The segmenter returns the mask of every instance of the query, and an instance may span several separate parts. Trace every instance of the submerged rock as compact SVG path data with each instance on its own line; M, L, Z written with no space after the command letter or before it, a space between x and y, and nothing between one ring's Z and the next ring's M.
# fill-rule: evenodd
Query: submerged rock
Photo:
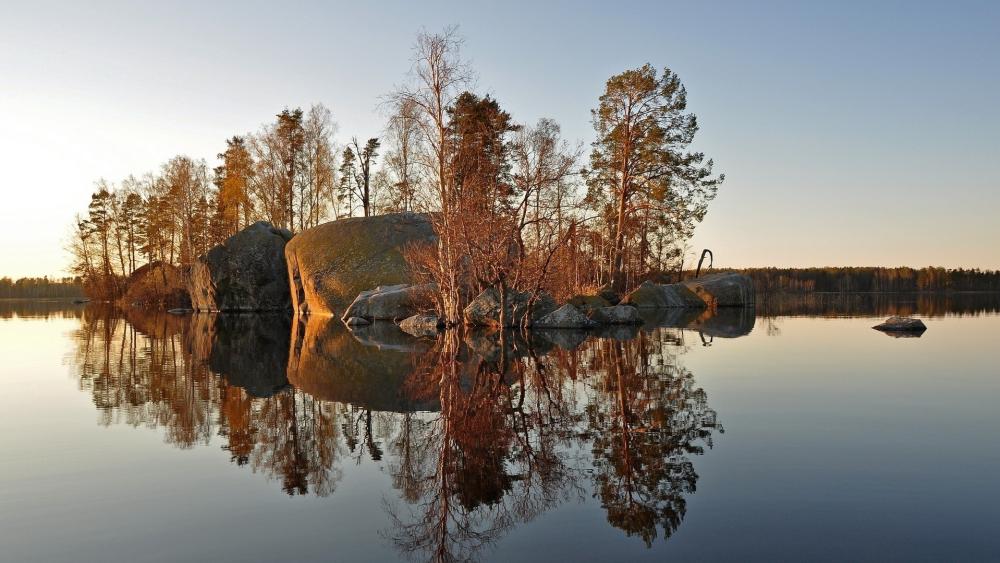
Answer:
M436 337L442 324L438 316L430 314L418 314L407 318L399 323L399 328L408 334L419 337Z
M885 332L908 333L921 333L925 331L927 327L920 319L898 316L893 316L882 323L871 328Z
M127 306L148 307L185 308L190 307L191 301L187 285L187 274L184 269L164 262L154 261L135 270L126 280L126 289L121 299L122 304Z
M701 298L685 285L681 284L656 284L650 281L646 281L622 299L620 304L629 305L642 309L673 308L703 308L707 305Z
M378 287L372 290L361 292L344 313L343 318L359 317L371 320L394 320L404 319L422 311L433 310L436 306L437 284L430 283L413 286L404 284Z
M500 298L499 293L495 288L491 287L486 289L470 302L463 312L465 324L473 326L485 326L496 327L500 325ZM521 326L522 319L528 314L531 297L531 293L509 290L506 295L505 322L506 327L514 327ZM556 309L556 303L548 293L541 293L533 303L527 325L531 326L538 320Z
M360 293L375 287L412 282L407 263L403 254L404 248L411 244L432 243L436 241L430 218L427 214L401 213L372 217L362 217L341 219L301 231L285 248L287 263L287 278L291 286L293 308L300 313L327 315L335 315L345 310Z
M278 229L265 222L257 222L244 229L198 259L192 267L189 285L192 307L200 311L280 311L289 309L291 301L284 250L287 242L293 237L286 229Z
M737 273L728 272L703 276L692 280L687 280L680 283L695 294L709 307L743 307L753 305L755 301L755 293L753 281L749 276Z

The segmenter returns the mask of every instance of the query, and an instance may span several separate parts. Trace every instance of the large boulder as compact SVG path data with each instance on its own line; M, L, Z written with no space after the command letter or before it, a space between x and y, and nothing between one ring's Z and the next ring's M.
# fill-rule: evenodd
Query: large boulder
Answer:
M590 319L571 304L565 304L565 305L537 320L532 326L535 328L583 329L595 327L598 323Z
M703 276L695 279L682 282L683 285L689 289L705 302L708 307L743 307L753 305L755 301L755 294L753 280L748 276L737 273L721 273Z
M257 222L244 229L198 259L192 267L189 283L192 307L200 311L277 311L290 309L291 300L285 258L285 245L293 237L289 231L276 228L265 222Z
M412 283L403 251L408 244L432 243L436 240L430 218L427 214L401 213L372 217L347 218L327 223L300 232L285 248L287 263L287 278L292 290L292 307L300 313L334 315L341 314L361 292L379 286Z
M684 284L657 284L650 281L646 281L622 299L620 304L629 305L642 309L673 308L705 308L707 303Z
M191 302L187 286L187 275L184 269L163 262L155 261L136 269L126 280L126 289L121 299L123 305L141 307L184 308L190 307Z
M532 305L530 293L508 290L506 297L505 320L503 324L507 327L514 327L521 326L523 318L528 314L530 304L530 316L526 325L531 326L534 322L555 310L557 306L552 297L546 293L540 293ZM481 326L498 327L500 323L500 294L494 287L489 287L481 292L477 297L470 302L463 312L465 324L473 326Z
M344 313L342 318L358 317L370 320L398 320L407 318L417 313L434 310L436 306L437 285L432 283L412 286L404 284L389 286L381 286L372 290L361 292Z

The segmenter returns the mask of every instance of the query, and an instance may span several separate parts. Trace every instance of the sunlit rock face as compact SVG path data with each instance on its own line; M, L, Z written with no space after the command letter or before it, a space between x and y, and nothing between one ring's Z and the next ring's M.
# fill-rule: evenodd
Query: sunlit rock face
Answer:
M288 380L295 387L323 400L347 403L364 408L383 411L405 412L436 409L436 396L424 397L408 388L409 376L417 370L421 356L431 345L404 333L391 323L377 322L369 326L349 330L340 320L313 314L306 319L298 318L293 326L292 347L287 369Z
M293 237L289 231L275 228L267 222L258 222L246 228L198 259L192 267L189 285L192 307L200 311L284 311L290 308L291 298L285 261L285 245Z
M361 292L381 286L412 283L403 251L409 244L432 243L436 240L430 218L427 214L401 213L372 217L347 218L327 223L300 232L286 247L287 275L292 292L292 305L297 312L317 315L340 315Z
M187 286L187 274L182 268L166 263L157 261L145 265L135 270L126 281L126 290L121 299L121 303L126 306L147 307L178 308L189 307L191 302Z

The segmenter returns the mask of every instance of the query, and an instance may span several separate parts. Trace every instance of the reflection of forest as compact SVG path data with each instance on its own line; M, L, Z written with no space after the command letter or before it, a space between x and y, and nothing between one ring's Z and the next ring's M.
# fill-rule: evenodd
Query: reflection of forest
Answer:
M88 308L78 332L75 359L82 387L92 394L102 424L120 423L164 428L167 442L184 449L219 436L233 461L280 483L286 493L328 495L336 489L342 465L367 460L384 462L396 493L385 498L390 524L382 535L403 553L436 560L475 558L477 553L516 526L567 500L584 501L589 491L606 512L608 523L649 544L658 536L667 537L682 523L686 496L694 492L697 478L692 461L721 429L705 395L677 359L686 348L684 331L650 325L626 338L590 338L566 347L541 334L528 340L516 334L466 335L447 333L434 342L410 338L387 324L352 333L335 320L313 318L302 322L255 316L177 316L130 313L127 321L111 313Z
M933 317L953 315L960 316L1000 312L1000 295L993 293L943 293L791 293L762 296L756 304L757 314L764 317L789 316L814 316L833 317L856 316L904 316L917 315Z

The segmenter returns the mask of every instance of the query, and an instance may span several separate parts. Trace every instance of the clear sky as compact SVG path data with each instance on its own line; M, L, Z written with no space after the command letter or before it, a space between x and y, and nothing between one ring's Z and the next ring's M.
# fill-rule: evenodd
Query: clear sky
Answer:
M718 266L929 265L1000 268L1000 2L611 2L213 2L56 2L0 0L0 275L63 275L68 258L63 249L74 214L85 209L95 180L149 172L177 153L214 161L228 136L256 129L284 107L326 103L340 127L339 140L380 134L379 98L405 77L416 32L457 24L466 39L464 53L479 71L478 89L494 94L519 122L555 117L568 138L591 143L590 113L608 76L647 62L675 69L689 90L689 107L698 115L702 130L696 146L714 159L727 178L691 246L713 248Z

